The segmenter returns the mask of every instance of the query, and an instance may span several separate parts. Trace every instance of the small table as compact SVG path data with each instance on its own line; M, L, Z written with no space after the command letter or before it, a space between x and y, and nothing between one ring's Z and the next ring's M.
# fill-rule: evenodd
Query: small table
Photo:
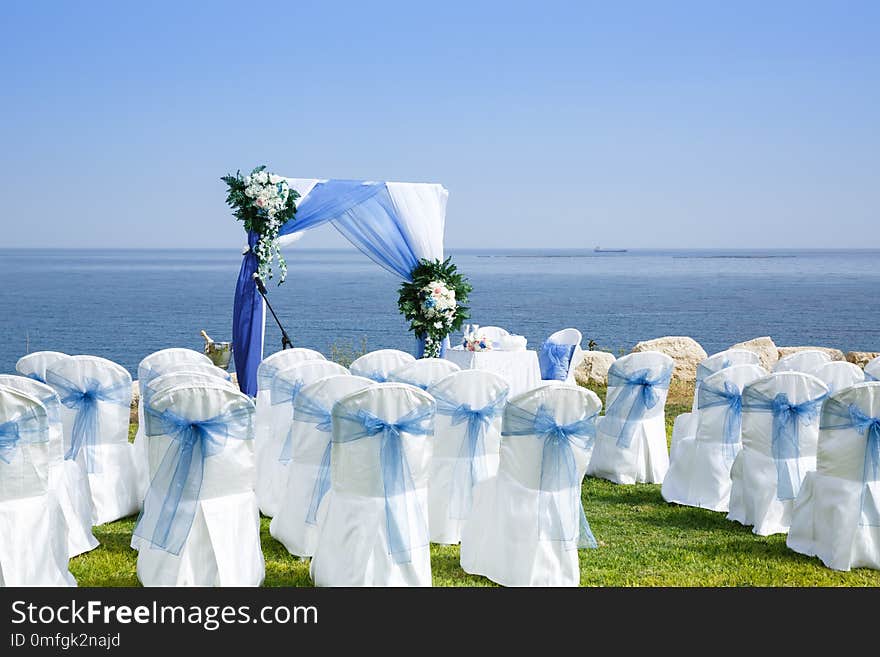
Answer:
M469 351L459 347L454 347L446 350L444 357L457 365L462 369L477 369L489 371L499 375L507 381L510 387L509 396L512 397L537 387L541 384L541 376L537 353L533 350L507 351L498 350L475 352Z

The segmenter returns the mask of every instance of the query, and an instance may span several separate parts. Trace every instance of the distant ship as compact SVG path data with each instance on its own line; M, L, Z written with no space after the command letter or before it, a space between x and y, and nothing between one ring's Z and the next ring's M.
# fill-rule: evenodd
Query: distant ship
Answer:
M623 253L627 252L627 249L603 249L597 245L594 249L594 253Z

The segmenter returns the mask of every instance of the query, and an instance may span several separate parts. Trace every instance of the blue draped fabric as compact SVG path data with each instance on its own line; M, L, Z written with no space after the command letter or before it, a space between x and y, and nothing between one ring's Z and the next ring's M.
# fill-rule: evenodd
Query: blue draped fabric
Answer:
M860 524L868 526L880 526L880 512L867 486L868 483L880 481L880 417L869 416L854 404L847 405L831 397L824 405L820 430L832 430L851 429L865 436L866 443L863 470L863 483L860 506Z
M25 375L26 377L41 383L46 383L46 380L36 372L31 372Z
M570 362L575 349L575 345L567 344L562 344L546 341L542 344L538 354L539 364L542 380L556 380L563 381L567 378Z
M291 380L285 377L275 376L272 380L270 391L270 402L271 406L277 406L283 404L290 405L291 415L291 422L294 416L294 404L300 391L304 385L304 381L301 379ZM286 464L292 459L292 426L288 431L281 450L279 454L279 461Z
M86 378L82 385L71 381L54 371L48 371L46 380L58 393L62 405L76 411L74 422L71 431L71 444L65 456L66 460L76 460L81 450L84 456L84 463L88 473L100 472L95 453L95 448L102 431L100 419L99 403L108 403L128 407L131 400L131 386L129 382L124 381L111 385L104 385L95 379Z
M438 394L434 395L437 413L450 417L453 426L467 422L465 436L460 447L453 473L450 489L449 518L465 520L472 506L472 492L475 484L487 478L488 474L485 467L485 434L494 419L500 415L507 400L507 392L503 394L482 408L474 409L467 404L458 404Z
M625 373L614 363L608 372L608 387L620 388L619 392L607 409L603 422L610 423L608 433L612 435L618 435L617 446L626 449L630 447L634 431L647 411L655 407L661 399L660 391L668 389L670 384L673 366L667 366L658 371L647 368L638 370L630 374Z
M772 414L771 452L777 467L777 500L790 500L795 498L799 490L802 478L798 461L800 455L799 442L799 425L808 425L818 420L820 408L827 395L824 394L817 398L804 401L799 404L792 404L786 393L780 392L771 398L749 385L743 392L742 407L745 412L763 412Z
M586 451L592 444L596 435L596 413L565 425L559 425L552 413L541 404L534 414L513 403L508 403L501 436L534 436L543 441L540 481L539 518L540 537L556 541L563 541L581 548L596 548L597 544L584 512L581 496L581 481L578 476L573 446Z
M715 373L731 366L731 361L725 357L719 367L710 368L702 363L698 364L696 372L696 383L699 384L707 377Z
M49 442L48 428L37 413L32 411L27 411L13 419L0 424L0 460L7 464L11 463L21 442L32 443Z
M205 460L223 450L228 439L252 439L251 423L252 413L248 407L242 406L206 420L194 420L177 414L169 409L150 417L146 423L145 434L150 437L166 435L172 440L147 491L143 508L133 534L150 542L151 546L179 556L189 535L196 512L204 474Z
M407 281L411 280L410 273L418 262L410 237L402 225L385 183L344 180L330 180L317 184L299 203L294 220L283 225L279 231L279 236L294 234L330 222L354 245L380 266ZM248 236L249 251L244 256L237 283L233 316L233 353L240 389L248 395L255 396L257 391L256 372L262 356L262 335L265 309L252 277L258 268L257 257L252 253L259 236L251 232Z
M730 465L735 458L741 441L742 417L742 393L738 386L729 381L724 381L721 388L707 385L704 381L698 391L698 409L702 410L717 407L726 407L722 438L723 455Z
M424 356L426 345L426 338L423 336L416 336L416 358L421 358ZM448 336L446 336L441 343L440 350L440 358L445 357L447 349L450 349L450 341Z
M296 398L294 414L298 422L309 422L319 431L327 433L331 432L332 422L331 411L306 394L299 394ZM330 473L332 442L328 439L322 457L306 517L306 524L316 525L316 514L321 501L330 487Z
M359 425L361 429L333 438L338 442L348 442L382 434L379 455L384 489L386 524L389 552L396 563L409 563L411 559L411 549L428 545L428 531L426 519L419 511L417 505L408 504L408 498L414 493L415 487L402 443L401 434L420 435L430 435L433 431L434 405L416 408L394 422L387 422L363 408L354 415L341 414L336 417ZM410 544L413 533L418 537L419 545Z

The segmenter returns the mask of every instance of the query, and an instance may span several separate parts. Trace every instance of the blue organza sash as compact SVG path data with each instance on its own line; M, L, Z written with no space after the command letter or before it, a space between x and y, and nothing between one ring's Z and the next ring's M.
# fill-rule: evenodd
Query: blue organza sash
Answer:
M25 375L26 377L41 383L46 383L46 380L36 372L31 372Z
M833 397L825 403L820 429L829 430L851 429L865 436L866 441L863 471L863 483L860 506L860 525L880 526L880 511L867 486L868 483L880 481L880 417L873 417L866 414L854 404L845 405Z
M71 443L64 459L75 460L82 451L87 472L91 473L100 472L95 449L102 432L99 403L107 403L126 407L130 405L131 395L131 383L123 381L110 385L104 385L95 379L85 378L82 385L73 382L54 371L48 371L47 382L58 391L61 404L76 411L74 422L71 431Z
M298 422L310 423L319 431L327 433L331 432L332 422L331 411L308 395L301 393L296 397L295 408L295 416ZM306 523L312 525L316 524L316 515L320 503L330 486L331 444L329 437L323 453L306 517ZM292 458L292 448L288 455L288 459Z
M575 349L574 345L545 341L541 346L538 354L539 364L542 380L555 380L564 381L567 377L571 359Z
M223 451L229 439L245 440L252 438L251 422L252 412L246 405L205 420L192 420L167 409L160 414L154 414L147 419L145 432L148 437L164 435L172 439L147 491L142 512L133 534L148 541L152 546L179 556L189 534L196 512L203 479L206 459Z
M275 376L272 380L270 388L270 402L271 406L276 406L284 404L290 405L290 424L279 455L279 461L286 464L291 460L292 444L292 422L294 415L294 404L304 384L303 379L291 380L287 377Z
M619 388L618 394L606 410L604 423L610 423L611 430L607 433L618 435L617 446L626 449L630 447L634 431L648 410L653 408L660 402L662 390L669 389L673 367L669 365L656 373L648 368L643 369L627 374L613 364L608 373L608 387Z
M384 490L386 525L390 554L396 563L409 563L411 559L411 549L429 544L427 523L417 504L408 503L415 489L400 434L419 435L430 435L433 431L433 419L435 410L433 404L429 406L420 406L392 423L384 420L363 408L355 414L337 414L336 418L353 423L360 428L342 436L334 436L334 442L342 443L381 435L379 455ZM414 534L419 544L413 546L410 539Z
M534 414L513 403L508 403L505 415L502 436L534 436L543 441L541 468L539 487L539 535L544 539L566 542L581 548L596 548L597 544L588 522L582 505L581 492L581 481L578 475L573 447L585 450L591 446L596 434L596 414L565 425L559 425L551 412L541 404Z
M258 391L269 390L275 377L279 370L279 368L269 363L263 363L258 367L257 379Z
M368 373L361 375L376 382L387 382L388 378L386 374L382 371L378 370L375 370Z
M827 395L823 394L819 397L796 404L791 403L786 393L779 393L771 398L748 385L743 394L742 407L745 412L764 412L772 414L772 426L771 449L777 471L777 500L790 500L795 498L799 490L802 478L798 461L800 455L799 436L799 426L810 425L818 420L820 408Z
M710 408L722 407L726 408L723 427L722 440L723 455L728 464L732 464L736 456L741 440L742 416L742 393L738 386L729 381L724 381L721 388L708 385L703 381L698 392L698 409L702 410Z
M505 392L483 408L473 409L467 404L458 404L440 395L434 394L437 405L437 413L450 417L453 426L467 422L465 437L461 444L454 468L451 484L448 517L455 519L465 519L469 513L472 505L472 494L474 485L488 477L485 465L485 434L494 419L500 415L507 400L507 393Z
M707 377L731 366L731 362L726 356L718 367L709 367L701 363L698 364L696 372L696 383L699 384Z
M31 409L21 414L15 419L0 423L0 460L7 464L12 462L21 443L32 443L47 442L49 438L46 424L36 412Z

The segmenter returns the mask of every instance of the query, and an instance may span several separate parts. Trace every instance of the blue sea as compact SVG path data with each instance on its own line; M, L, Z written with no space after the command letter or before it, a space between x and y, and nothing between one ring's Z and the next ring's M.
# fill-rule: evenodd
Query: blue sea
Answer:
M668 335L690 335L711 353L756 336L770 335L778 345L823 345L848 350L880 351L880 250L848 251L777 251L639 250L619 253L561 250L451 250L456 262L474 286L470 306L474 323L499 325L527 337L533 348L553 331L570 325L581 330L585 340L616 353L630 350L637 341ZM28 351L45 350L94 354L119 362L134 374L140 358L168 346L204 347L199 332L203 328L216 340L230 340L233 294L241 259L240 251L231 250L0 250L0 372L13 371L16 360ZM329 354L332 345L353 347L413 349L414 341L396 307L398 280L355 250L304 250L288 249L289 276L284 286L269 285L270 299L296 346L312 347ZM267 353L280 347L280 332L267 320Z

